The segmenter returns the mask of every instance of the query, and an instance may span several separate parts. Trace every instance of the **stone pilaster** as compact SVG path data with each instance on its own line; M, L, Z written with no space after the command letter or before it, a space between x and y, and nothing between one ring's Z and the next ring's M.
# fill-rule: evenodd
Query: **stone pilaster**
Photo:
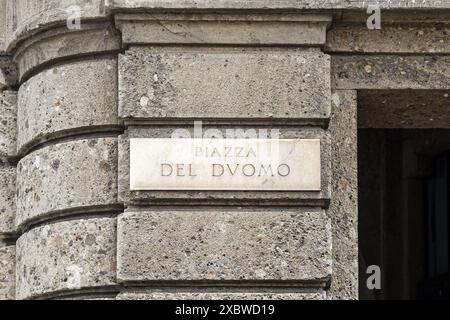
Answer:
M118 200L117 177L118 135L122 130L118 120L117 97L117 55L121 40L114 26L105 13L103 1L94 1L75 3L81 14L80 28L68 28L67 21L69 13L67 3L55 0L35 2L0 0L6 20L1 19L0 46L0 67L3 72L2 87L17 89L19 92L3 91L0 97L0 151L3 161L0 170L2 181L0 188L0 232L4 238L0 251L0 298L34 299L85 296L96 298L116 296L116 215L124 207Z
M118 281L128 288L138 284L145 287L137 291L132 289L120 290L119 299L186 299L233 298L324 299L332 274L332 240L331 221L325 211L330 201L331 172L330 135L326 129L331 112L330 57L321 51L330 17L326 15L264 13L192 13L188 11L181 14L117 14L116 22L122 33L125 52L119 56L119 116L127 129L119 139L119 198L127 208L118 220ZM134 138L170 138L174 130L181 129L194 133L194 121L202 121L203 128L225 136L226 129L261 130L279 129L281 138L315 138L321 140L321 191L312 192L260 191L130 191L129 172L129 139ZM166 289L154 290L163 284Z
M13 91L2 91L0 90L0 190L0 300L6 299L7 300L15 298L15 241L16 236L14 222L16 211L16 168L15 164L16 148L16 123L17 101L17 93Z

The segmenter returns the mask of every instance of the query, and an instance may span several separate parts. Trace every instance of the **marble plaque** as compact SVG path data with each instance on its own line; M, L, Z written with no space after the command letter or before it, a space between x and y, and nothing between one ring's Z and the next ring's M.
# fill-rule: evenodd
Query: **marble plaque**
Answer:
M277 191L321 191L321 172L320 139L186 139L132 138L130 142L130 189L135 191L140 190L217 190L230 191L235 190L268 191L272 190Z

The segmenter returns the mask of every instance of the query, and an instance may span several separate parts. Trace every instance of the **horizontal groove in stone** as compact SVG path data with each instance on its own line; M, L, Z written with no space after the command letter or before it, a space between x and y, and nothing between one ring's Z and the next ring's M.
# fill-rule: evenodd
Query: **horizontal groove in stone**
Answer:
M117 285L113 285L109 286L94 288L87 288L68 290L60 290L49 293L40 294L33 297L29 300L106 300L115 299L121 287Z
M40 73L56 66L60 66L69 63L73 62L89 60L93 59L97 60L103 57L108 57L115 56L124 51L118 50L112 50L108 51L100 51L92 53L82 53L74 55L59 58L55 58L49 61L43 63L31 69L22 75L20 79L20 85L27 81L31 78Z
M204 196L194 198L194 192L189 193L182 191L173 191L172 196L161 195L161 198L143 199L135 199L124 202L128 206L134 206L143 208L157 206L162 206L167 205L168 207L175 206L194 206L221 207L232 207L236 206L243 207L289 207L318 207L326 209L329 207L330 199L299 199L306 193L293 193L293 197L289 198L283 199L282 195L287 192L268 192L275 197L271 199L264 199L264 194L261 192L252 192L254 197L258 194L259 198L247 198L245 197L235 198L236 193L229 192L229 198L224 197L225 192L221 191L213 192L202 192ZM173 194L179 194L177 198L173 197ZM244 193L242 190L238 193ZM292 199L297 196L298 199Z
M20 160L17 167L17 205L16 226L20 228L22 224L26 224L29 220L38 219L52 212L84 207L88 208L94 206L110 206L118 203L117 196L117 137L93 137L77 140L72 140L56 144L52 144L29 154Z
M4 234L0 234L0 248L3 247L14 246L19 236L18 234L14 233L2 233Z
M89 126L72 129L57 131L53 133L41 136L37 139L35 139L24 145L18 152L18 160L31 153L49 146L67 142L92 138L116 137L125 131L123 129L120 125L107 125L105 126Z
M43 216L35 219L31 219L21 225L17 230L18 233L22 234L36 228L61 222L77 220L85 220L104 217L116 217L124 211L124 206L119 203L114 205L97 206L73 208L50 212Z
M167 118L163 119L159 118L120 118L125 127L138 126L173 126L178 125L182 126L191 125L196 121L202 121L204 125L235 126L273 126L294 127L317 126L326 129L329 123L329 118L269 118L240 117L234 118L206 118L201 116L194 118Z
M110 22L99 22L95 23L83 22L80 29L70 30L65 26L58 28L54 28L40 33L22 42L14 54L14 60L18 66L20 80L27 79L38 70L43 68L42 66L53 64L63 61L91 56L97 56L119 52L121 48L121 40L118 32Z
M244 286L238 287L195 287L195 286L187 288L179 287L151 287L147 286L142 288L136 287L124 287L117 296L116 300L212 300L279 300L322 300L326 299L326 291L322 288L275 287L265 286L255 287Z
M52 16L50 12L47 11L45 15L41 13L34 17L38 19L30 19L23 25L18 24L18 28L14 30L9 29L9 37L6 38L4 50L8 53L14 52L21 44L32 37L56 28L67 26L67 12L63 9L56 9L57 14ZM112 15L105 15L81 16L81 23L100 23L113 22ZM82 11L83 14L90 11ZM43 19L46 21L39 21L39 19ZM96 1L104 1L102 0L93 0ZM18 2L14 0L10 2ZM49 15L52 19L48 19Z
M192 288L216 290L219 289L225 289L244 290L248 289L256 291L262 288L273 288L277 290L290 290L325 289L328 287L329 277L313 281L297 281L293 280L279 281L258 281L236 280L231 281L227 280L209 281L211 280L199 281L178 281L180 280L172 281L128 281L118 280L119 284L125 288L134 288L138 289L147 288L153 288L183 290L191 290Z
M229 212L239 212L244 208L253 212L259 212L263 214L267 212L266 210L275 209L273 210L293 209L289 206L284 207L272 204L273 205L262 206L258 204L243 206L237 206L215 205L205 204L195 208L195 212L201 212L215 210L226 210ZM174 211L187 211L192 212L193 208L186 202L181 205L173 205L172 203L164 205L152 204L148 204L140 206L138 205L129 205L124 208L124 212L143 212L151 210L155 210L156 211L160 210L165 211L169 210ZM308 209L318 213L323 208L319 206L314 207L312 206Z

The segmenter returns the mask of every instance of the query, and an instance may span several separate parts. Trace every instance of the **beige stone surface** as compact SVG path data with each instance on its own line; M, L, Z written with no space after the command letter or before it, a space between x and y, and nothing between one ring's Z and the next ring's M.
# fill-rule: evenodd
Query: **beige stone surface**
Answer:
M450 53L450 41L448 41L450 30L450 26L430 23L415 23L405 24L383 23L381 29L370 30L365 26L364 20L359 23L349 24L337 24L330 29L327 34L327 42L324 50L329 53L383 53L410 54L414 53L433 54L439 54ZM385 17L383 13L383 22ZM400 13L399 17L403 16Z
M16 156L17 123L17 92L13 91L0 91L0 157L5 158Z
M450 89L450 56L431 55L335 55L332 58L332 82L333 88L340 89L355 89L384 90L391 89L395 90L406 89L422 89L426 90L433 89Z
M65 0L41 0L37 1L23 0L8 0L10 7L8 15L12 17L14 11L14 23L10 22L9 28L11 33L9 38L8 47L15 44L20 39L31 33L47 28L56 24L63 25L67 25L66 21L69 17L72 11L67 11L73 6L77 6L80 10L80 14L82 19L100 18L105 17L104 6L104 0L79 1Z
M90 132L103 129L111 130L111 127L118 126L117 111L117 61L113 58L103 58L73 62L53 67L36 75L20 86L18 97L18 149L21 153L32 146L49 139L66 135L70 132Z
M15 246L8 246L4 247L0 247L0 300L13 300L15 297Z
M103 211L117 204L117 138L91 138L66 142L46 147L33 152L20 160L17 171L17 215L16 222L19 227L29 223L34 220L41 219L49 215L59 215L76 211L83 213L90 211Z
M358 128L364 128L450 128L450 90L362 90L358 92Z
M17 241L17 280L16 295L18 299L27 299L46 294L47 295L59 292L115 285L116 271L116 222L114 218L91 218L89 219L64 221L38 227L25 232Z
M160 119L199 118L228 119L287 119L325 122L330 112L330 100L329 56L325 55L318 49L303 49L281 50L263 49L259 50L247 49L195 49L183 48L179 49L139 47L133 47L119 57L119 114L121 118Z
M6 163L2 163L0 159L0 236L3 234L13 234L15 229L14 222L16 211L16 168Z
M450 8L450 4L445 0L420 1L400 0L386 0L381 2L378 0L354 0L350 1L344 0L318 0L314 1L308 0L298 0L294 1L290 0L113 0L109 3L111 8L128 8L132 9L136 8L145 8L200 9L206 8L217 9L365 9L369 5L380 5L380 7L385 9L424 8Z
M76 57L88 55L103 54L120 50L120 38L116 29L108 22L85 22L80 25L81 29L70 30L65 26L52 29L29 38L25 42L20 45L14 53L14 61L18 64L19 76L22 79L44 63L49 63L58 59L72 59Z
M124 45L131 44L181 44L240 45L251 45L256 46L279 45L318 46L324 44L326 39L326 29L331 20L331 15L319 14L300 14L296 13L274 14L248 13L225 13L200 13L164 14L158 13L142 14L119 14L115 16L116 24L121 31Z
M274 289L260 289L258 290L246 288L242 289L212 289L208 290L200 288L193 290L180 288L176 290L167 289L165 290L159 289L137 290L122 290L117 297L117 300L325 300L326 295L324 290L296 292L295 289L286 290Z
M305 209L267 209L263 210L199 209L180 210L167 209L126 212L118 218L118 279L122 282L147 281L232 281L313 282L317 286L324 286L331 274L331 230L328 218L323 210Z
M335 90L333 94L333 111L329 129L333 138L332 148L333 160L332 198L327 213L331 220L333 249L333 272L331 278L331 286L327 293L327 299L358 299L358 198L357 157L357 116L356 91L344 90Z

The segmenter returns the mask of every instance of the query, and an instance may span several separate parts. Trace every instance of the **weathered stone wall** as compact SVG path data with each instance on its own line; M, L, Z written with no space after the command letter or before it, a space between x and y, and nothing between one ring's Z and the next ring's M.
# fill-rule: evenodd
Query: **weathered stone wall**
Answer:
M436 0L412 6L409 1L388 1L385 7L399 9L388 28L364 38L365 8L370 1L208 1L172 1L144 0L128 1L0 0L0 239L0 299L80 298L155 299L356 299L358 295L357 174L356 170L357 90L378 89L448 89L448 42L442 43L446 28L432 29L446 20L450 2ZM321 140L321 190L305 192L171 191L131 191L129 185L129 139L140 137L169 138L174 129L192 130L194 120L203 121L204 129L280 129L281 138L313 138ZM81 11L80 29L67 29L67 8L75 3ZM406 34L395 23L400 15L415 32L399 47ZM427 11L425 22L401 10L407 8Z

